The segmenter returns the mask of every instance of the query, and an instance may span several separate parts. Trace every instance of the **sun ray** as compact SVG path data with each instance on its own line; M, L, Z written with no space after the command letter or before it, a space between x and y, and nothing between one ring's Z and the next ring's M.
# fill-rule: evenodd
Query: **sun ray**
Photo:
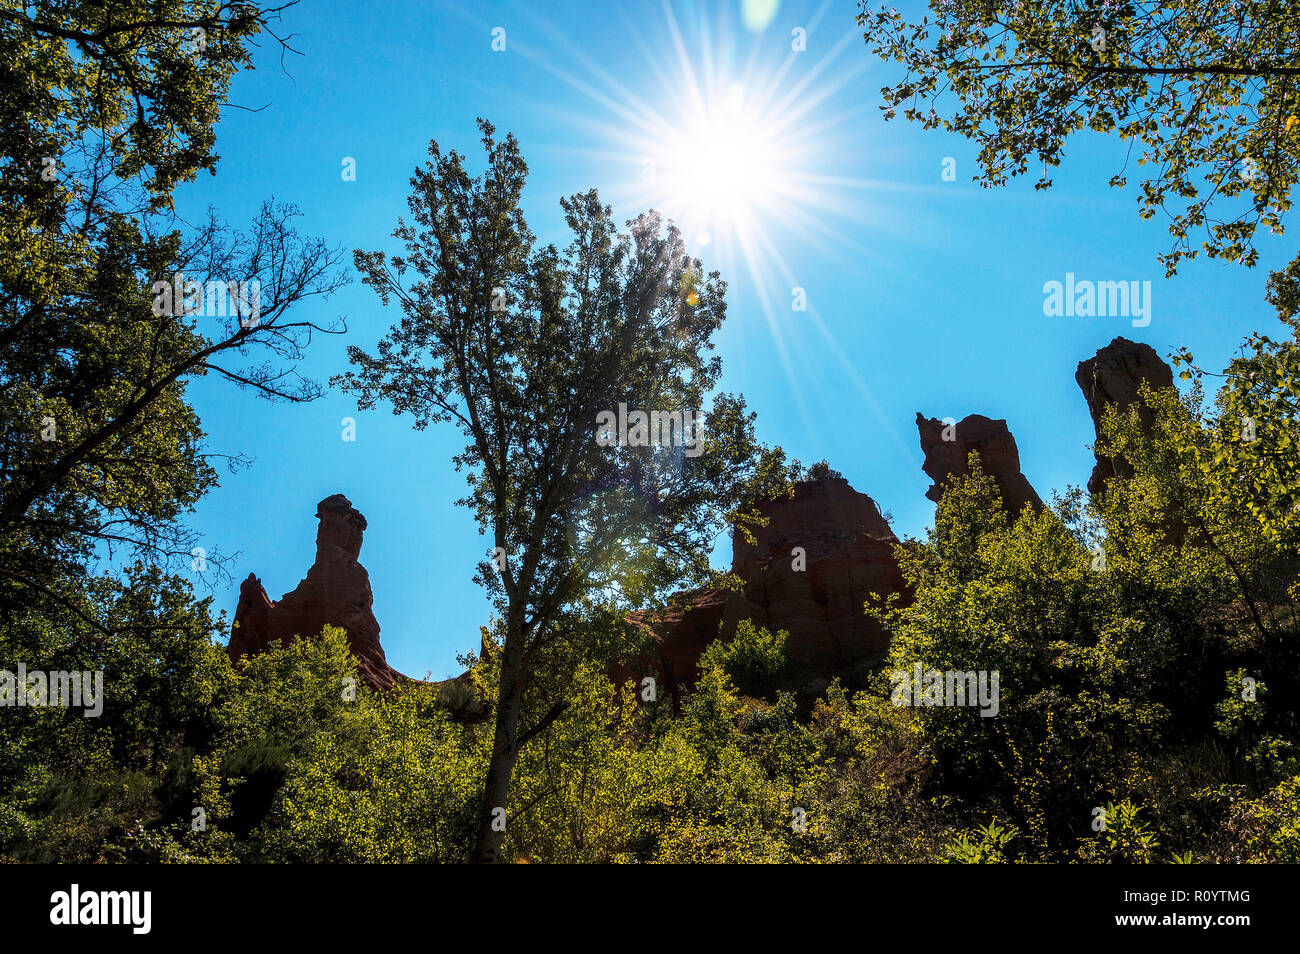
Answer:
M567 112L568 128L589 130L588 147L555 146L556 151L622 167L630 173L600 191L629 214L654 207L680 228L690 250L732 283L746 282L771 337L799 417L811 433L816 422L809 408L807 370L829 352L879 422L889 441L911 457L914 452L885 416L871 389L813 302L791 319L780 302L799 284L778 246L814 248L825 255L896 272L901 266L879 250L851 238L866 220L890 230L899 226L870 196L933 190L844 172L865 165L844 146L845 133L869 110L865 103L827 110L868 67L866 57L846 64L842 58L859 36L847 30L816 55L790 48L768 68L776 34L755 32L748 42L728 29L729 21L703 8L683 8L662 0L664 42L661 49L644 23L621 16L633 45L645 62L635 91L599 66L586 51L575 47L563 30L536 17L546 37L564 52L562 57L517 43L513 47L606 112L604 116ZM834 0L824 0L804 26L809 39L822 24ZM809 338L792 333L797 322L814 327L818 355L808 354Z
M812 318L813 323L841 367L872 411L882 429L890 438L895 447L908 459L916 459L916 450L903 439L857 368L824 321L814 302L809 302L805 314ZM754 238L765 245L768 258L781 273L786 282L794 283L794 277L789 271L784 259L771 243L770 237L760 228L754 234ZM798 393L808 382L792 380L792 393Z

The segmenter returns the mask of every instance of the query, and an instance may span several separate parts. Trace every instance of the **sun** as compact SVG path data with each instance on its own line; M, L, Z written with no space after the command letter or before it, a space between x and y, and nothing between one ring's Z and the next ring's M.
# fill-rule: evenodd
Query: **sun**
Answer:
M704 256L727 276L751 280L770 319L772 302L795 284L780 249L789 243L844 248L846 195L861 185L836 167L846 153L840 146L841 133L856 118L857 108L837 112L830 104L834 95L860 73L857 64L831 75L830 65L856 38L849 32L810 60L774 28L752 36L748 56L742 39L714 33L718 25L704 15L692 31L698 44L692 55L671 5L664 4L670 55L656 57L647 48L649 81L637 95L610 81L597 97L618 118L603 130L610 147L603 155L621 155L638 174L612 190L619 208L657 211L679 228L691 253ZM749 4L758 14L777 8L770 2Z
M797 171L787 167L789 157L770 133L772 125L746 107L744 88L736 82L720 102L704 103L697 115L690 117L652 153L652 175L663 174L659 199L665 213L691 229L697 239L713 232L733 232L752 226L754 217L773 206L773 200L788 193Z
M662 0L667 43L657 38L651 23L627 18L629 52L641 51L643 64L623 52L617 57L618 75L599 65L590 52L570 44L558 26L542 24L547 36L563 46L562 57L518 45L513 48L568 84L585 99L582 108L558 112L592 145L565 147L565 151L616 170L600 184L615 209L630 215L654 209L679 229L692 255L709 245L709 263L734 279L751 280L771 321L771 299L796 284L780 251L787 245L863 253L846 238L845 221L853 221L856 197L875 184L855 176L843 135L868 107L862 103L833 106L838 93L856 81L866 67L867 59L840 60L861 39L853 28L830 38L818 28L834 4L825 0L812 12L780 19L781 0L742 0L740 22L714 5L687 4L685 30L672 0Z
M571 42L559 25L540 23L553 48L511 47L580 93L580 106L555 110L575 144L559 150L604 171L599 192L624 219L653 209L678 229L687 252L708 271L718 271L750 306L745 314L766 322L802 418L812 427L789 345L805 334L818 335L817 358L837 361L901 449L914 452L883 415L863 376L820 315L816 299L785 255L792 250L856 270L870 264L897 268L890 255L859 239L864 223L885 221L886 211L870 195L898 189L890 179L864 178L861 171L884 160L864 154L858 129L863 117L875 110L869 97L848 95L867 68L868 58L850 56L862 43L857 29L832 27L834 0L824 0L811 11L782 13L780 0L741 0L739 23L719 4L662 0L664 34L646 19L626 16L627 40L605 66L594 53Z
M682 80L666 94L654 118L630 129L625 135L627 154L641 157L641 176L630 205L655 209L677 225L694 251L710 243L726 260L720 264L733 267L741 263L751 273L759 259L769 257L768 229L817 220L827 192L814 181L818 151L825 144L808 133L802 103L777 95L770 77L750 76L732 78L720 72L698 77L686 66Z

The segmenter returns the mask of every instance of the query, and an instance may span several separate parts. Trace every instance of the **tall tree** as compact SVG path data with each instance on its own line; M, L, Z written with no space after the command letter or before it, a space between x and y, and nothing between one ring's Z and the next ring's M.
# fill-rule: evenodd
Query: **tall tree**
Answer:
M1261 226L1280 234L1300 163L1300 4L1293 0L1247 0L1230 4L1201 0L1173 4L1099 0L1032 0L1002 5L980 0L931 0L932 16L912 23L897 9L862 0L859 21L872 52L907 68L903 80L882 89L886 119L902 108L906 118L967 137L979 145L977 181L990 188L1028 171L1031 162L1042 165L1036 188L1051 186L1050 168L1060 165L1069 135L1086 129L1142 144L1137 164L1151 170L1141 181L1140 216L1166 215L1174 246L1159 258L1171 275L1181 260L1197 256L1197 237L1207 255L1253 265L1258 257L1253 238ZM1111 186L1127 184L1132 146Z
M216 479L196 416L185 398L186 381L211 372L269 397L306 400L319 389L295 376L293 363L313 332L336 329L287 314L300 301L333 291L345 279L336 250L296 232L294 208L268 202L247 233L233 231L212 216L192 228L173 213L172 191L202 170L215 171L215 127L234 72L251 66L250 51L264 32L276 38L272 27L282 7L200 2L87 2L0 3L0 389L0 575L16 601L30 600L35 592L64 603L80 603L77 587L63 576L80 572L96 550L124 547L153 562L190 554L191 538L177 519Z
M293 362L319 325L289 310L343 281L338 252L296 232L294 209L268 201L247 231L233 231L210 214L193 226L174 213L174 190L216 166L215 129L235 71L248 68L260 37L275 36L280 8L257 4L160 0L0 0L0 658L36 669L105 672L104 718L87 720L68 709L5 722L0 771L9 813L34 811L4 834L45 857L76 853L72 842L128 819L146 844L160 804L188 813L196 798L190 760L212 729L212 703L232 676L225 653L212 644L215 622L188 582L166 570L175 557L190 562L192 537L180 518L217 478L199 421L185 391L189 380L210 373L269 397L308 400L318 388L293 374ZM66 817L78 818L73 839L59 838ZM97 836L87 859L102 857Z
M401 220L394 234L406 248L403 256L357 251L355 264L385 305L395 298L404 313L372 354L349 348L355 370L336 378L367 409L384 400L421 429L434 422L454 422L467 441L454 463L467 471L469 494L464 500L493 544L494 559L479 568L498 609L500 651L493 748L487 768L478 843L479 860L497 861L504 838L511 776L519 749L564 709L563 695L526 707L541 714L527 728L520 724L526 696L546 691L539 667L561 641L578 646L629 607L644 605L675 581L707 576L710 541L728 522L758 519L750 504L788 485L791 472L781 451L758 447L743 399L716 393L701 432L688 426L718 382L721 361L706 355L725 316L725 283L686 254L678 231L653 212L634 219L621 234L594 190L561 200L572 241L565 249L538 247L519 204L528 169L513 135L498 142L492 124L479 120L488 168L471 177L460 154L430 143L430 159L412 177L411 224ZM637 446L639 433L609 422L622 409L680 415L686 428L659 432L660 446Z

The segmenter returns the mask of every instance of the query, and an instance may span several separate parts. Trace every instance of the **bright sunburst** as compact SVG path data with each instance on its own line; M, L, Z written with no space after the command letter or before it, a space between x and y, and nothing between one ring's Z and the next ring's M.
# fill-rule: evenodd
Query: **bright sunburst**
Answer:
M744 86L734 82L720 101L704 103L698 113L664 136L663 142L652 144L644 170L649 181L662 176L662 192L658 202L670 216L694 228L694 238L706 244L710 231L735 236L754 226L758 213L772 209L777 198L788 198L797 173L793 157L773 133L773 125L746 103Z
M831 6L829 1L795 27L778 17L779 0L745 0L739 20L718 15L726 8L709 4L692 12L687 41L671 3L663 3L664 26L628 21L628 38L641 55L642 65L630 62L621 80L594 62L587 52L571 46L562 31L542 20L537 25L567 50L564 58L516 47L602 108L570 117L575 126L589 128L594 148L572 150L596 162L617 161L626 172L621 181L602 181L601 192L625 213L655 209L678 224L696 255L710 245L708 259L733 281L747 275L768 292L791 279L777 246L789 240L819 242L842 251L848 245L844 220L853 194L873 184L836 173L835 160L847 160L842 134L849 121L870 108L866 104L834 113L832 97L864 70L867 58L839 57L861 40L851 29L830 38L821 23ZM637 79L635 90L625 85L628 77Z
M623 116L631 122L609 131L626 155L637 160L639 176L619 191L629 208L656 208L681 227L694 252L714 243L709 257L734 278L742 268L757 283L786 280L786 267L771 237L772 232L832 235L828 220L837 209L824 165L834 150L835 129L846 117L821 115L827 100L846 80L843 73L835 83L816 81L825 64L840 51L835 47L805 70L796 69L805 51L793 49L783 37L769 34L762 46L756 37L746 65L737 66L735 49L741 40L714 40L705 24L701 24L699 49L689 50L670 7L664 8L677 70L654 69L660 88L651 104L633 98Z
M562 29L539 18L535 25L556 45L550 51L513 47L587 97L592 108L561 114L573 134L585 129L590 146L563 150L599 166L623 169L622 177L600 179L600 192L621 215L656 209L680 228L690 252L733 284L748 284L760 307L792 385L799 384L787 347L797 333L807 348L809 325L820 335L823 351L837 361L878 416L877 402L810 300L803 311L792 310L791 293L801 286L781 249L815 250L857 269L865 262L892 264L858 240L863 222L875 217L866 193L895 185L857 177L869 164L853 151L850 124L872 110L871 97L838 97L866 68L867 57L841 56L862 42L856 31L822 23L833 3L828 0L805 19L782 10L781 0L741 0L739 18L729 16L721 4L690 5L687 40L671 1L663 0L664 28L627 18L627 36L642 62L622 62L616 77L573 43ZM790 391L806 419L801 388L793 385ZM886 428L900 448L908 447L887 423Z

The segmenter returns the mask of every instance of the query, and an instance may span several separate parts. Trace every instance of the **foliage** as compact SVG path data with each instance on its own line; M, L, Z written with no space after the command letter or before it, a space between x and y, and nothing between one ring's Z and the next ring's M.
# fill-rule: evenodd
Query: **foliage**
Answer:
M1150 863L1154 860L1158 847L1154 833L1150 831L1149 826L1138 818L1139 808L1126 799L1118 804L1108 803L1104 808L1104 826L1096 837L1082 839L1078 853L1080 860L1089 863Z
M737 683L760 695L770 690L785 666L785 649L789 634L784 631L772 633L748 620L741 620L730 640L716 640L707 647L699 662L700 671L706 674L715 669L723 671Z
M297 378L292 366L313 331L331 330L291 312L303 299L331 293L344 279L335 270L338 252L297 232L293 207L267 202L248 233L233 231L212 215L195 227L184 226L171 211L173 188L216 166L213 130L235 71L249 65L249 48L278 12L253 4L152 2L3 4L0 14L0 319L0 576L18 586L5 592L57 601L90 619L77 577L95 557L138 558L163 566L192 562L195 540L181 519L217 480L214 462L243 460L208 453L185 387L195 377L212 374L266 396L307 401L320 389ZM230 280L246 284L243 298L201 303L164 302L154 283L172 284L178 277L225 291ZM196 553L217 570L219 555Z
M610 676L630 651L625 611L657 602L682 580L712 581L707 559L716 532L758 524L756 503L806 479L840 477L824 460L805 470L759 442L743 398L716 392L721 364L707 353L725 315L725 282L686 254L677 231L649 213L618 229L594 191L564 200L571 245L538 247L519 206L527 170L516 143L482 124L488 171L471 177L460 154L438 149L413 179L412 222L397 229L405 254L356 253L365 282L404 313L373 355L352 348L353 371L338 378L366 408L386 401L420 427L450 421L463 431L468 505L506 561L479 569L499 612L458 681L368 690L340 630L329 626L233 666L216 637L228 627L171 567L193 553L183 516L218 479L185 385L208 372L268 397L310 400L320 389L290 369L317 326L288 310L341 284L335 251L296 232L294 209L269 203L245 235L215 219L185 231L170 214L173 188L215 165L213 127L235 74L279 11L249 3L0 3L0 448L0 666L103 673L103 710L7 705L0 720L0 860L31 862L635 862L1300 862L1300 664L1296 642L1300 528L1300 263L1273 275L1268 293L1290 335L1252 335L1208 404L1205 373L1185 351L1187 393L1144 391L1134 408L1105 414L1097 447L1120 473L1090 499L1071 489L1050 506L1009 515L978 461L945 488L929 533L896 548L908 595L867 607L893 636L887 666L864 692L833 685L811 704L784 661L788 635L745 622L703 651L693 683L652 698ZM1296 174L1295 11L1285 4L1165 8L1032 2L1007 10L944 0L937 25L907 26L895 12L863 16L870 40L913 72L887 95L917 120L977 139L985 185L1059 161L1066 137L1084 127L1142 141L1157 172L1142 185L1144 215L1177 201L1168 269L1192 253L1191 230L1206 225L1208 252L1254 263L1254 229L1280 226ZM600 446L595 415L619 407L708 412L702 450ZM182 270L191 280L262 279L261 315L201 316L152 306L152 283ZM998 675L996 707L900 704L890 684L914 670ZM963 103L949 120L917 104L951 90ZM291 367L235 366L261 350ZM486 838L492 808L508 809Z
M485 781L480 855L496 859L503 836L492 815L516 804L510 793L513 764L524 744L569 703L552 698L537 723L522 728L521 715L558 672L538 665L551 646L568 641L585 650L586 621L598 617L597 630L615 626L625 612L661 598L684 578L708 578L709 541L729 523L754 522L757 499L786 489L795 470L780 451L759 447L742 398L715 392L700 434L694 425L722 371L711 341L726 315L725 282L687 255L679 231L652 212L639 217L621 234L594 189L560 201L573 239L565 249L538 246L519 205L528 169L513 135L497 141L492 124L479 120L488 169L472 177L461 154L430 143L430 160L412 176L411 225L402 220L393 234L405 247L404 255L357 251L355 264L384 305L395 299L404 313L372 355L353 345L348 351L355 370L335 378L366 409L385 401L421 429L432 423L454 423L467 441L454 464L465 471L470 493L463 499L494 546L495 561L481 563L478 576L497 606L501 647L493 752ZM638 447L610 417L627 411L678 415L678 431L660 426Z
M1253 238L1260 226L1281 234L1300 160L1300 91L1296 86L1300 9L1292 2L1249 0L1227 6L1208 0L1170 4L1151 2L1080 3L1075 0L1036 0L1001 6L975 0L932 0L931 14L914 23L897 10L863 0L858 22L874 55L904 65L904 79L882 89L884 117L892 118L900 107L909 120L962 135L979 145L977 182L992 188L1028 171L1031 163L1042 164L1036 189L1052 185L1049 169L1060 164L1070 135L1086 130L1141 145L1137 163L1152 170L1140 183L1140 216L1166 215L1174 247L1160 259L1171 275L1183 259L1196 257L1196 233L1206 254L1253 265L1258 258ZM1124 187L1129 175L1127 158L1109 184Z
M1237 802L1222 825L1229 842L1217 861L1236 863L1300 863L1300 776L1295 776L1280 783L1257 799Z
M813 463L808 467L804 475L804 480L843 479L843 475L837 470L833 469L825 459Z
M976 829L973 833L961 832L948 846L951 862L959 864L985 864L1004 863L1008 860L1006 851L1008 843L1014 838L1014 831L998 825L997 820L992 820L986 826Z

